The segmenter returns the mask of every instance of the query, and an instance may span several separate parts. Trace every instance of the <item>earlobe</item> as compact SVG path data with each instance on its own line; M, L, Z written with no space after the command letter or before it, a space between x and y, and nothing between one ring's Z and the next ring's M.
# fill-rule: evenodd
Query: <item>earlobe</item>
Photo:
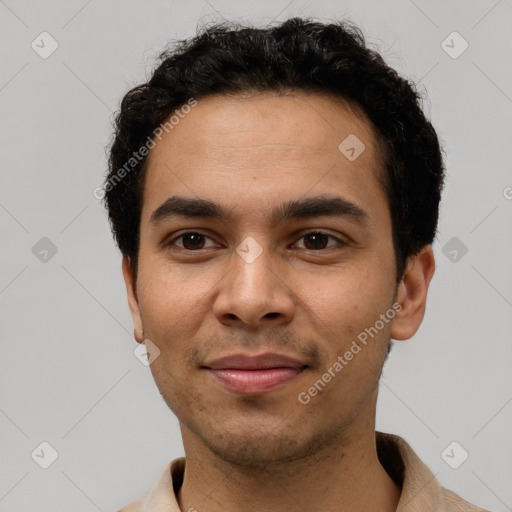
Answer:
M122 270L126 288L128 302L134 326L134 338L138 343L142 343L144 340L144 335L142 325L142 321L139 308L136 286L136 284L133 280L129 257L123 255Z
M397 314L392 323L390 337L396 340L405 340L411 338L419 328L424 317L425 311L428 288L435 270L435 261L432 249L430 245L428 245L415 255L409 257L406 270L397 290L396 302L401 305L401 309Z

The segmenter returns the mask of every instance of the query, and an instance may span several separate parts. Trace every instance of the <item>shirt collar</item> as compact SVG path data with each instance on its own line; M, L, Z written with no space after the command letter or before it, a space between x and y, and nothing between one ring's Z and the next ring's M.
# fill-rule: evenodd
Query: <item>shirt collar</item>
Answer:
M439 484L431 470L424 464L405 440L397 435L376 432L376 441L379 460L388 473L402 490L397 507L397 512L418 512L434 510L438 512L445 512L443 489Z

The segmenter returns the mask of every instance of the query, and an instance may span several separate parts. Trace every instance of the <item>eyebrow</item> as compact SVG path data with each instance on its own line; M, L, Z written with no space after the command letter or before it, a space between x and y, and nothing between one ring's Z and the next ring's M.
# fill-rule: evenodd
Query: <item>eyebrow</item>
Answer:
M366 224L369 218L368 214L357 205L340 197L330 197L319 196L298 200L290 201L282 204L271 210L268 216L268 220L271 225L276 225L281 222L297 219L311 218L323 216L345 217L360 224ZM171 196L153 212L148 223L155 226L167 220L180 216L184 217L217 219L226 222L233 222L235 218L231 210L209 200L198 198L190 198L179 196Z

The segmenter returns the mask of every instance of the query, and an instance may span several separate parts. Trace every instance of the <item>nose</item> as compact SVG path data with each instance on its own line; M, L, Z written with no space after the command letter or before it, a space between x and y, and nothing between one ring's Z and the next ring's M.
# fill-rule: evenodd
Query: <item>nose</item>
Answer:
M232 267L222 280L213 307L214 314L220 323L229 326L243 325L254 328L275 326L289 323L294 316L296 307L293 293L290 283L286 283L286 276L278 269L269 249L265 249L255 259L243 257L243 253L233 252Z

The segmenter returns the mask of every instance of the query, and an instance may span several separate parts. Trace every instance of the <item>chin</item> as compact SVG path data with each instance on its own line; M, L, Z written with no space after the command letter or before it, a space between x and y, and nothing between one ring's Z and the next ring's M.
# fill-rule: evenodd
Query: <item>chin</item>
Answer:
M272 465L276 466L310 457L319 452L333 440L334 432L319 434L318 432L309 434L305 425L294 425L286 424L281 417L278 423L273 422L263 423L258 426L254 421L225 425L225 429L220 431L220 424L210 425L210 428L196 432L206 447L219 458L231 464L248 468L260 468Z
M208 445L211 451L220 458L232 464L249 468L261 468L269 465L285 463L302 458L304 455L304 450L293 439L283 435L276 437L272 437L267 434L259 436L252 433L245 436L239 434L237 437L231 436L226 443L210 439Z

